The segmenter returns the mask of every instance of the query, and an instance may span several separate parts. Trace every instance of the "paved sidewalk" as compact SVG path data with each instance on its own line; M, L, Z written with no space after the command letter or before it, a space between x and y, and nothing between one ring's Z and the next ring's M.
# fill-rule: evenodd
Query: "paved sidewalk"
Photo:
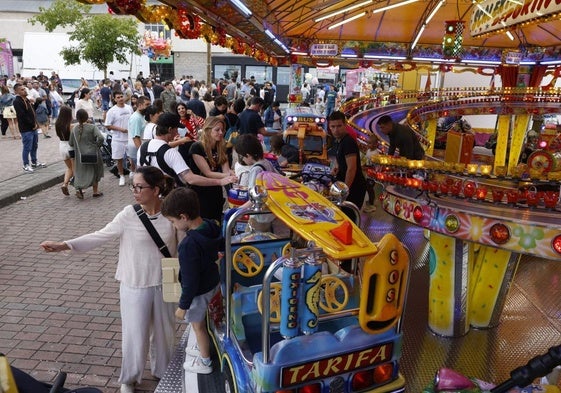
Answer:
M67 388L94 386L108 393L119 392L118 378L121 360L120 340L121 336L118 285L114 277L118 255L118 241L113 241L91 252L82 254L68 253L47 254L38 246L42 240L64 240L97 230L110 221L124 206L133 202L132 194L127 187L118 187L118 178L107 172L99 185L105 196L93 199L91 188L85 191L85 200L75 198L72 187L70 196L64 196L60 189L65 166L58 153L58 138L45 139L40 135L38 157L49 166L31 173L23 173L21 161L21 140L0 139L0 301L0 351L6 354L13 365L26 371L41 381L52 382L58 370L68 371ZM137 387L137 392L153 392L157 384L147 364L142 385ZM177 336L180 337L186 325L177 325Z
M27 173L23 171L22 154L22 144L21 140L15 140L10 137L0 137L0 167L2 168L0 172L0 208L52 186L62 182L64 173L66 167L59 154L59 140L52 130L51 133L52 137L47 139L39 134L38 161L47 163L47 168L41 168L32 173Z

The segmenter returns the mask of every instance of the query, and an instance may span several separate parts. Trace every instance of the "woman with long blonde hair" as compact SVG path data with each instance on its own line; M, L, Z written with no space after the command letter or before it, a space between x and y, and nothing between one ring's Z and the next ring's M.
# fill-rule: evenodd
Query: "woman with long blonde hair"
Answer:
M224 139L224 135L226 128L225 123L221 118L212 116L207 118L203 126L200 139L191 146L187 160L187 164L193 173L210 178L219 179L233 175L233 171L230 168L226 148L226 143ZM224 204L225 200L223 194L223 190L221 186L191 186L197 192L201 205L201 216L205 218L221 221Z

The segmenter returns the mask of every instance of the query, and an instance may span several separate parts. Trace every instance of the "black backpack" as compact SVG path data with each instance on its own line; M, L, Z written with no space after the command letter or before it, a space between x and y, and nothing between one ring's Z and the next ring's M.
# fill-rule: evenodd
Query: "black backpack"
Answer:
M160 169L167 175L174 179L177 187L184 184L179 177L175 172L166 162L164 158L165 154L171 147L167 144L162 145L156 152L147 152L149 141L145 141L140 148L140 159L139 161L141 166L150 166L151 158L156 156L157 163Z

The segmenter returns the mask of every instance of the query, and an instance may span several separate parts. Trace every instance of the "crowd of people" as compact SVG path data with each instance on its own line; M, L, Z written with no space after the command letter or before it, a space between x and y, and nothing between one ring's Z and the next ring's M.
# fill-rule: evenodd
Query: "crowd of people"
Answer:
M130 393L141 380L146 359L150 358L152 375L161 379L171 358L174 347L174 315L191 323L196 335L198 347L185 349L191 357L184 364L185 371L204 374L212 372L208 338L204 324L206 306L217 291L218 273L215 262L223 244L220 227L225 207L225 187L237 182L251 188L262 171L278 171L265 148L264 137L271 137L272 157L283 165L299 162L298 150L282 140L283 117L273 84L268 82L259 88L252 77L241 82L221 80L210 86L189 77L161 82L155 75L138 75L135 81L106 79L91 87L86 80L68 101L62 102L60 80L54 72L51 78L41 76L29 80L15 76L3 80L0 108L12 137L21 137L23 146L23 171L30 172L44 165L37 157L39 131L48 139L52 123L60 144L60 154L66 165L61 192L68 196L72 181L77 199L85 199L84 191L91 187L94 199L103 196L99 186L105 170L99 148L105 142L98 121L111 133L111 158L115 161L119 187L127 185L126 168L135 203L127 206L103 229L66 241L44 241L41 245L48 253L69 250L80 252L89 251L111 239L120 239L119 254L115 278L119 281L122 325L122 341L121 392ZM334 139L333 176L349 186L348 200L361 207L368 191L369 203L373 206L374 194L363 174L360 148L346 124L346 116L336 108L337 93L331 87L325 96L329 132ZM183 293L177 306L162 301L160 258L177 255L180 261ZM250 222L250 229L270 232L272 217L264 216ZM401 128L386 126L381 123L393 146L404 139ZM372 139L369 149L376 150L377 141ZM237 137L228 139L234 129ZM407 153L405 146L400 146L401 153Z

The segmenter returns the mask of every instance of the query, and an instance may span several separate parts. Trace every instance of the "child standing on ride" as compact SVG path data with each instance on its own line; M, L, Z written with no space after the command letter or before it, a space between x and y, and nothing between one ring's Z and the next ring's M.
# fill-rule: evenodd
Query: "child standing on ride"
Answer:
M182 288L182 292L175 315L180 319L184 319L191 324L196 336L197 348L186 348L186 353L193 358L185 360L184 371L201 374L212 374L212 362L210 356L210 340L205 324L206 311L209 303L217 292L220 278L217 264L218 252L223 249L224 245L220 229L214 221L205 219L200 216L200 206L198 197L195 191L187 188L176 188L164 200L162 204L162 214L170 220L177 230L186 231L186 236L178 246L178 254L180 269L179 276Z

